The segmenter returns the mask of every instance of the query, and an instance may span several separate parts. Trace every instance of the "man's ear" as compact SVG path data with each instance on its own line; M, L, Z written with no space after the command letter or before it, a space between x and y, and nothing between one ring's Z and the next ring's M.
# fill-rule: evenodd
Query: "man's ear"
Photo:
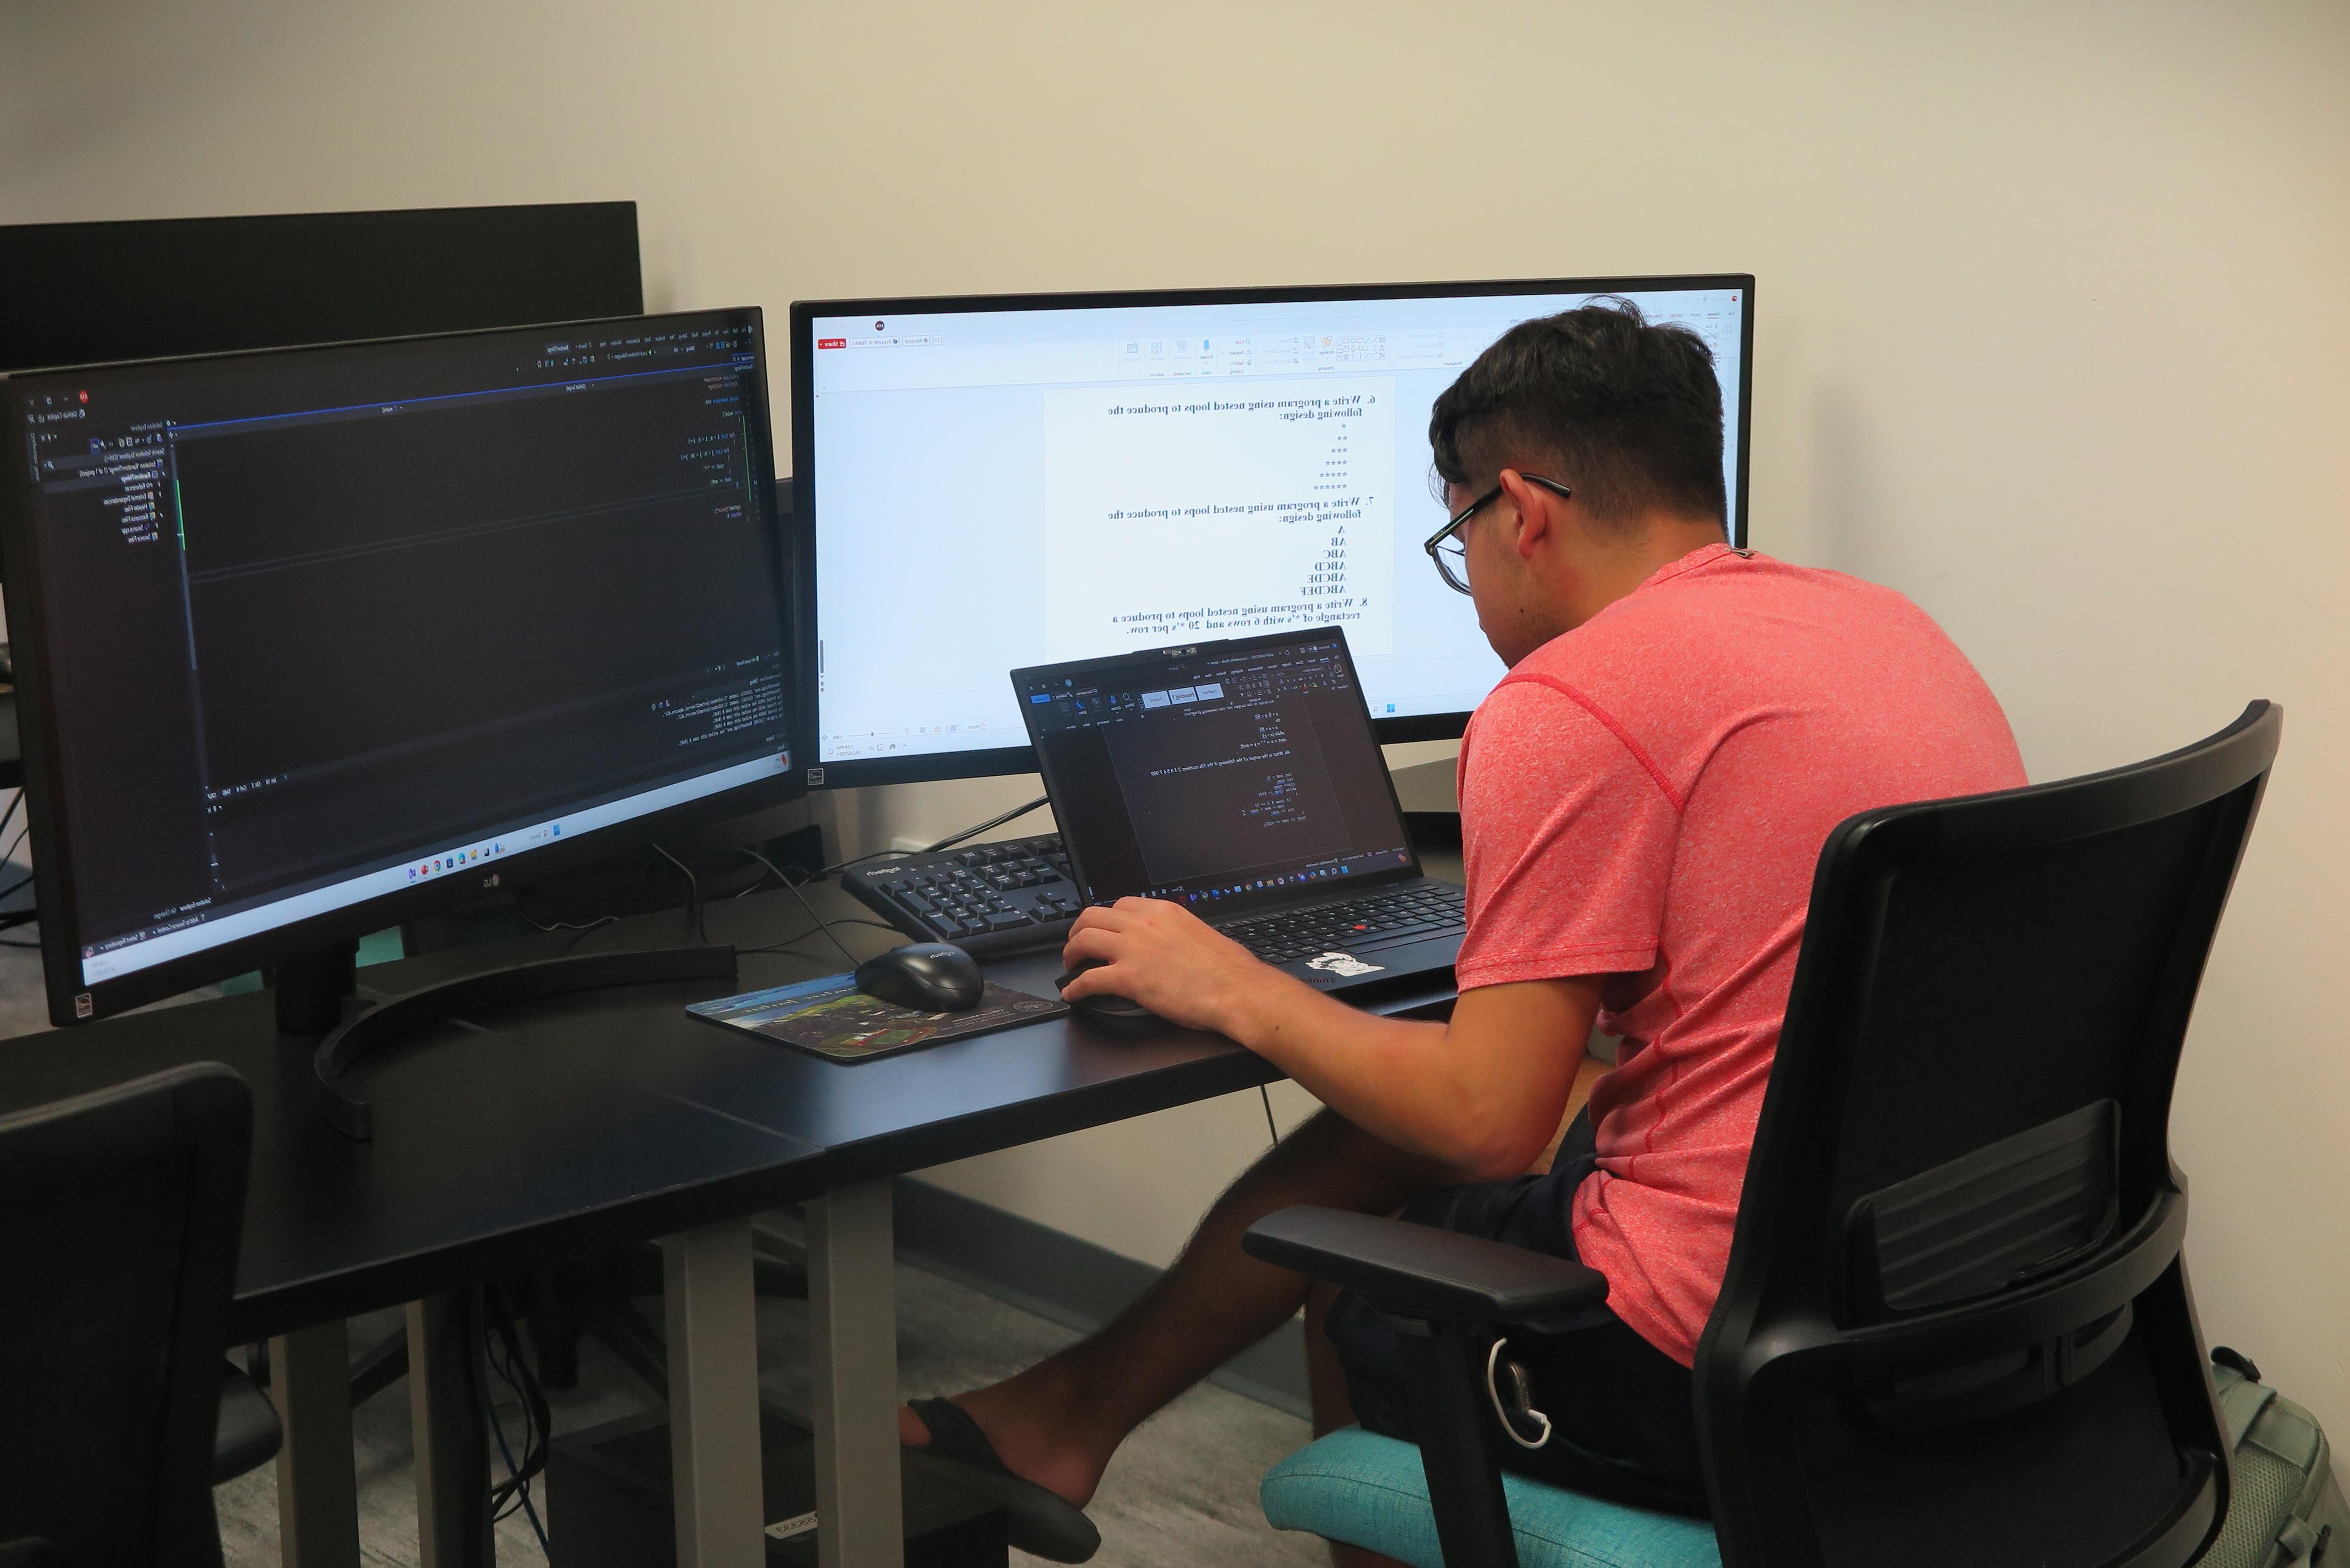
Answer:
M1498 475L1498 482L1512 503L1517 522L1513 547L1522 559L1530 559L1537 544L1557 532L1562 522L1555 510L1565 504L1563 498L1551 492L1528 483L1519 471L1504 467Z

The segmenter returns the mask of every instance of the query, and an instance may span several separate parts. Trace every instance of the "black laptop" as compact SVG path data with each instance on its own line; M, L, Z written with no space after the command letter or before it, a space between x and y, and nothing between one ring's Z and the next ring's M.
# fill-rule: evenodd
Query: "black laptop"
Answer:
M1183 903L1264 960L1323 990L1340 991L1451 971L1464 931L1462 889L1424 876L1409 842L1342 631L1327 627L1178 646L1011 672L1081 897L1096 904L1135 894Z

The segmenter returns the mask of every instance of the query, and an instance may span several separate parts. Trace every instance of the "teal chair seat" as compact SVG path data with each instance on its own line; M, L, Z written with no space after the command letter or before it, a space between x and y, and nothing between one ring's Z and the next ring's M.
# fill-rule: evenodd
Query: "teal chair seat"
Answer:
M1272 1468L1261 1486L1266 1520L1278 1529L1303 1531L1377 1552L1420 1568L1444 1568L1419 1451L1412 1445L1350 1427L1318 1440ZM1713 1529L1706 1522L1597 1500L1505 1473L1503 1483L1522 1568L1719 1568L1721 1559Z

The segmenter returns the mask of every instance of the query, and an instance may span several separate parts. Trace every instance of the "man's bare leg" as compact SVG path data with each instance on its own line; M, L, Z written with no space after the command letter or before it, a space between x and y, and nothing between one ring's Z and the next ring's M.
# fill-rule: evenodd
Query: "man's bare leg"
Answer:
M1310 1289L1305 1306L1304 1335L1312 1435L1318 1438L1354 1423L1355 1417L1342 1365L1325 1331L1326 1317L1340 1293L1337 1286L1317 1282Z
M1315 1204L1366 1212L1389 1212L1419 1193L1459 1179L1433 1162L1397 1150L1325 1109L1292 1132L1232 1184L1211 1209L1175 1264L1134 1304L1101 1331L1003 1383L956 1397L1010 1469L1081 1507L1089 1501L1113 1452L1139 1422L1295 1314L1308 1293L1305 1277L1249 1258L1239 1246L1246 1228L1267 1214L1295 1204ZM899 1409L901 1442L924 1447L930 1434L910 1410Z

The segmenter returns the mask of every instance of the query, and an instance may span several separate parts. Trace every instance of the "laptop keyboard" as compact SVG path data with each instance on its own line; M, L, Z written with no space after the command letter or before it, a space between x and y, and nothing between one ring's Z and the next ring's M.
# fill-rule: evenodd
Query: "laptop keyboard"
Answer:
M1303 909L1276 910L1211 923L1267 963L1285 963L1335 950L1356 952L1458 929L1465 924L1464 890L1450 884L1435 882Z

